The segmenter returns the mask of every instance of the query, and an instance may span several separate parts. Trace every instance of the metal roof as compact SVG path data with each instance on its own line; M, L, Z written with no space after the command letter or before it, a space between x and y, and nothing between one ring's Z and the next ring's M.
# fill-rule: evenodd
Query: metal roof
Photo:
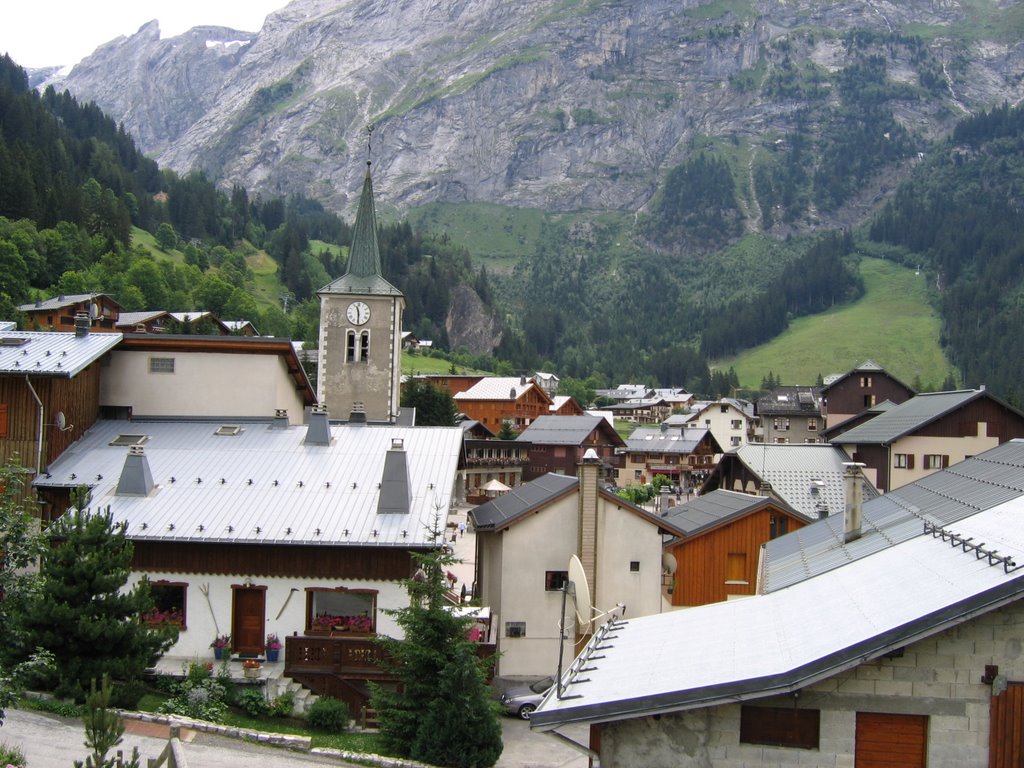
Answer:
M493 530L502 527L520 516L539 508L578 485L578 477L548 473L527 483L521 485L469 511L477 530Z
M953 411L982 396L989 396L985 390L961 390L955 391L920 394L882 413L866 422L843 433L833 440L837 443L847 444L860 443L889 443L907 434L914 432L930 422Z
M723 456L720 466L713 471L713 479L729 461L740 461L750 473L771 485L773 493L807 518L817 520L822 512L837 513L845 508L844 464L851 460L840 447L826 443L802 444L749 443L740 445L734 452ZM861 484L865 500L878 496L878 491L866 480Z
M658 427L639 427L632 432L626 441L627 450L633 452L678 454L688 454L693 452L710 431L704 427L684 427L662 429Z
M33 482L36 487L73 487L84 482L93 488L92 505L110 508L115 520L127 520L129 538L140 540L339 545L422 546L431 544L428 530L439 510L443 522L451 503L463 433L459 427L410 427L363 425L330 425L330 445L306 445L306 426L272 426L273 422L230 422L229 434L216 434L221 423L208 421L100 421ZM129 448L110 444L121 434L146 435L143 447L156 487L145 497L118 496L115 492ZM400 440L407 459L410 501L408 514L377 514L387 454Z
M72 378L113 348L122 340L122 333L91 333L79 337L75 332L13 331L0 332L0 374L9 375Z
M18 309L24 312L43 310L47 310L58 309L101 297L106 297L116 304L111 295L104 293L85 293L83 294L62 294L55 297L26 304L19 305Z
M687 536L693 536L722 523L745 515L767 504L788 510L788 506L772 498L724 490L716 490L671 509L665 516L666 520L685 532Z
M607 722L719 705L795 691L1024 597L1024 568L996 562L938 536L926 535L905 541L840 568L774 593L605 624L563 677L562 699L553 688L530 718L530 728L544 730L575 722ZM955 523L951 530L1019 563L1024 560L1024 499L1019 498Z
M559 415L538 416L531 424L518 435L517 440L539 444L580 445L595 430L600 428L605 420L602 416L584 415L563 416ZM606 433L614 439L619 437L611 428ZM621 437L616 442L621 445Z
M978 512L1024 496L1024 440L1011 440L995 448L864 503L862 510L862 536L848 543L844 542L844 519L842 506L836 514L765 543L763 553L761 592L772 592L841 566L922 534L924 522L946 526Z
M524 380L520 377L485 377L468 389L453 396L453 400L516 400L532 387L543 394L543 389L531 379ZM544 397L550 400L545 393Z
M821 411L821 398L820 391L815 387L779 387L770 393L757 399L756 407L757 413L763 416L774 415L812 415Z

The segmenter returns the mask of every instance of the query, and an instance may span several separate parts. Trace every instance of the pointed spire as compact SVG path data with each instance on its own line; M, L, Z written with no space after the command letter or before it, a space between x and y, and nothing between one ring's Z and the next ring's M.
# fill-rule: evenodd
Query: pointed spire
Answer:
M346 275L364 278L381 274L381 263L377 238L377 228L371 174L370 170L371 162L367 160L367 167L355 222L349 260Z

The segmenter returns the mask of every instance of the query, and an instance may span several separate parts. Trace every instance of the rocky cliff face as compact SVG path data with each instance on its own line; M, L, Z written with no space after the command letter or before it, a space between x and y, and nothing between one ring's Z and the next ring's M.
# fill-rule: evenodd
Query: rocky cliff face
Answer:
M348 209L358 192L367 151L367 125L373 124L372 145L380 200L407 207L433 201L483 201L550 209L643 209L667 170L682 161L704 137L761 143L790 131L802 106L800 96L765 87L788 62L799 61L831 73L870 51L886 56L888 77L920 88L921 95L899 101L895 113L902 124L923 140L946 134L956 117L987 105L1024 99L1024 48L1019 42L983 40L966 34L967 0L849 1L822 5L804 0L753 0L746 2L679 0L600 1L524 0L296 0L268 18L258 35L208 26L162 41L154 23L106 45L75 67L63 83L80 99L93 100L123 124L160 163L182 173L198 168L224 183L276 195L302 191L340 210ZM920 87L928 70L941 69L946 85L928 90ZM898 41L909 29L925 43L915 53ZM989 12L996 20L1014 4L1001 0ZM856 49L844 33L863 30L863 45Z

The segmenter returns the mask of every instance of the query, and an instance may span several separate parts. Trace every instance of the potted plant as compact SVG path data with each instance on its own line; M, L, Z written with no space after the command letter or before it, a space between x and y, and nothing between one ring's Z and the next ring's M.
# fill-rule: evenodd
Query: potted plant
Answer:
M230 653L231 639L231 635L220 635L215 638L210 647L214 648L215 659L219 660L223 658L225 652Z
M259 677L262 664L259 660L253 659L246 659L243 663L243 673L245 678L257 678Z
M265 645L266 653L268 662L278 662L279 654L282 644L278 637L274 632L267 635Z

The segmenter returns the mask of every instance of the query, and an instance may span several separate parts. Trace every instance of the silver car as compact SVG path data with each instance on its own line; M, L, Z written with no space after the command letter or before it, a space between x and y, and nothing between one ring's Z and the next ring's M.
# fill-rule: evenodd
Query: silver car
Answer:
M537 707L548 691L554 684L553 678L547 677L530 685L512 688L502 693L500 697L501 706L507 714L515 715L527 721L531 714Z

